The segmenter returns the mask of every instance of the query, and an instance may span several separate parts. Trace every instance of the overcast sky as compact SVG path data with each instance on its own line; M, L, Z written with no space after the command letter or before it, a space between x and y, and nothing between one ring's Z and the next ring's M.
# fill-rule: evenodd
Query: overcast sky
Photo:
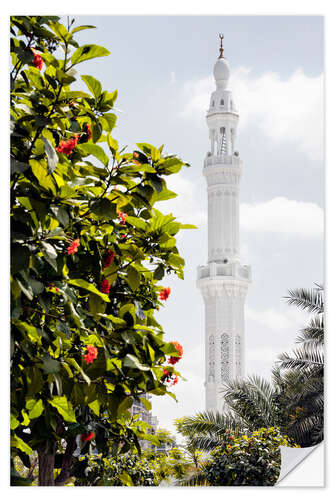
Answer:
M287 305L284 298L289 288L310 287L323 281L323 86L323 21L321 17L277 16L177 16L122 17L114 16L77 16L77 24L94 24L98 29L77 33L79 43L98 43L112 51L109 57L85 62L80 67L80 74L93 74L109 91L118 88L118 125L113 134L119 142L133 150L136 142L147 142L157 146L165 143L165 152L178 155L191 164L191 168L170 178L170 188L180 194L177 198L156 208L173 213L180 221L197 224L198 230L183 231L178 247L186 261L185 280L167 279L162 284L171 287L172 293L158 319L164 327L167 340L176 340L184 346L184 358L177 366L187 380L175 387L178 403L167 397L153 399L153 412L158 418L161 426L173 431L172 420L204 409L204 304L196 284L196 267L207 262L207 235L206 184L202 174L203 160L209 147L208 132L205 119L211 92L215 89L212 73L219 52L218 32L224 33L224 53L231 67L230 87L239 110L238 147L244 166L240 195L241 210L240 214L242 263L252 265L253 281L249 289L245 310L246 374L258 374L269 379L272 365L278 354L291 349L298 331L307 322L307 315Z

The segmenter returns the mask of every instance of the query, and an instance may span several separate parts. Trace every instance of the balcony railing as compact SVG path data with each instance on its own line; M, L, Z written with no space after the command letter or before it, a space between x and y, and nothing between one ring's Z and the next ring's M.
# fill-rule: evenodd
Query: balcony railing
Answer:
M234 155L210 155L212 156L207 156L204 163L205 167L207 167L213 165L226 165L224 164L239 166L240 164L240 158Z

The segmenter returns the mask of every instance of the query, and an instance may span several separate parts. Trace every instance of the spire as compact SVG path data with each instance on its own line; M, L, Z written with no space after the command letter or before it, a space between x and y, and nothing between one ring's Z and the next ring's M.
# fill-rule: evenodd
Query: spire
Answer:
M223 48L223 43L224 35L219 34L220 42L220 50L219 48L220 52L219 59L224 57L223 54L224 49Z

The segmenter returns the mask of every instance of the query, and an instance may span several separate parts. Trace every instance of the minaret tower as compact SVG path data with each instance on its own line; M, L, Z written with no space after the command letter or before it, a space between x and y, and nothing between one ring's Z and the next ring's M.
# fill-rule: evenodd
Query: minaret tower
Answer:
M216 89L211 95L210 104L207 114L207 124L209 129L210 149L205 159L203 173L207 182L208 204L208 265L199 266L197 284L203 296L205 307L205 372L206 410L223 410L224 402L222 390L225 382L244 375L244 305L248 287L251 281L251 267L240 264L239 247L239 186L242 169L242 162L235 148L238 121L239 117L228 82L230 73L229 65L223 54L223 35L220 35L220 55L214 67L214 74Z

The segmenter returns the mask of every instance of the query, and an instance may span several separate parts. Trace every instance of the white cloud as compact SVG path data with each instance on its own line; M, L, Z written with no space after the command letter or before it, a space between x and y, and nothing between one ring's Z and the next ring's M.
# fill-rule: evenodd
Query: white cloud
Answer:
M312 159L317 160L322 159L323 155L323 75L312 77L305 75L301 69L296 70L288 79L283 80L277 73L267 72L258 77L252 76L250 68L240 67L232 72L230 79L230 87L233 91L236 103L240 111L240 127L244 128L256 124L269 139L275 143L286 142L293 145ZM188 98L181 116L195 118L204 125L204 117L209 101L209 96L215 87L212 76L205 78L186 82L184 86L184 92Z
M177 174L166 179L168 189L178 194L176 198L158 203L157 208L163 212L170 211L181 223L189 223L197 225L207 221L206 207L199 200L199 189L197 188L195 183L187 179L181 174Z
M250 231L278 232L298 236L311 237L315 236L319 237L323 235L323 219L324 221L323 211L319 206L313 203L293 200L290 200L284 197L277 197L268 201L257 203L244 203L240 205L240 222L241 228Z
M176 75L174 71L171 71L170 74L170 85L172 85L176 83Z
M246 321L252 320L265 327L269 330L275 331L288 330L297 331L305 325L309 318L309 314L299 309L294 309L286 306L281 312L274 308L270 308L263 310L255 310L245 305L245 315Z

